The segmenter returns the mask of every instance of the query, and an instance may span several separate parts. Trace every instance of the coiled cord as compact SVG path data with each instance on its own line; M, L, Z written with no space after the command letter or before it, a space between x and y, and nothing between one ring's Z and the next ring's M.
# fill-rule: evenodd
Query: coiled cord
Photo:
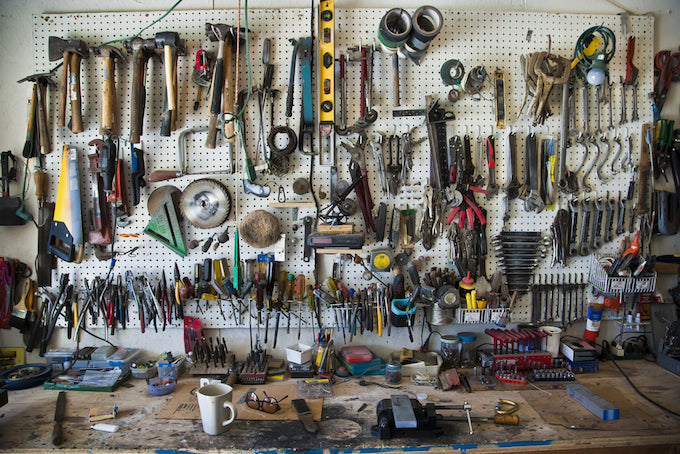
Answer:
M616 40L614 32L610 29L602 25L598 25L590 28L583 32L577 40L574 52L573 58L579 60L588 71L591 67L599 52L595 52L589 56L585 55L584 51L590 44L593 38L593 35L598 34L604 47L602 52L605 56L604 62L607 63L612 59L615 53L616 45Z

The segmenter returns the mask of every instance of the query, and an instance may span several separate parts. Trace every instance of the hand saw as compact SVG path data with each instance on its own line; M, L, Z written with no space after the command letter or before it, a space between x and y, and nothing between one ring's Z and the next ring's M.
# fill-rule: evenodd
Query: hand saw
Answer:
M50 229L47 251L65 261L80 263L84 255L84 242L80 192L78 170L78 160L77 147L70 145L64 145L59 182L53 220Z

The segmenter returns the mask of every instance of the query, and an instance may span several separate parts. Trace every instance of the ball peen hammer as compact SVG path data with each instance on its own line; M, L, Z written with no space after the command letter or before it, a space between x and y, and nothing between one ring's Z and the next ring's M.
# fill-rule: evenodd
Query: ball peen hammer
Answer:
M63 68L59 94L59 107L57 121L57 125L61 127L67 126L65 121L67 93L70 93L71 109L71 120L69 127L73 133L78 133L83 132L83 128L81 108L80 69L81 59L89 57L88 46L83 40L65 40L51 35L48 40L48 55L50 61L55 61L63 59Z

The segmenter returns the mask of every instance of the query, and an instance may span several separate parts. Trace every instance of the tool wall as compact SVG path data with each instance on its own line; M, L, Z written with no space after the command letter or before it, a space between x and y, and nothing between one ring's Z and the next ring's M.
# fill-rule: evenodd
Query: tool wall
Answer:
M640 125L653 119L646 94L652 91L653 17L629 17L628 28L636 37L635 64L640 69L638 90L639 120L620 123L621 92L619 78L625 75L625 47L620 16L522 13L471 12L443 10L444 25L419 66L401 59L402 108L424 109L426 95L438 96L446 110L454 113L456 119L447 123L447 136L468 134L474 142L493 134L496 140L497 178L502 189L507 177L506 135L515 132L522 151L526 135L533 131L541 138L559 139L560 90L554 90L549 100L553 114L541 126L533 127L526 114L516 119L525 90L519 56L544 50L571 59L577 37L589 27L604 24L617 34L616 53L609 65L610 80L615 83L610 100L614 129L609 130L609 106L601 104L602 129L609 138L631 136L633 160L637 161L641 148ZM208 125L207 101L202 100L199 111L192 110L198 88L190 81L196 51L200 48L216 53L216 45L205 37L205 22L238 25L237 10L175 11L140 35L146 39L161 31L177 31L185 42L188 55L178 57L179 98L178 129L170 138L159 135L165 85L162 63L151 59L146 77L147 97L141 148L146 152L146 170L177 169L177 137L183 129ZM235 226L247 213L262 207L278 216L285 239L285 262L281 269L311 280L315 261L303 262L303 216L314 216L314 209L300 208L295 216L290 208L268 208L271 202L313 201L309 195L297 197L291 188L294 180L309 175L310 157L295 153L291 158L290 172L283 177L258 175L258 182L272 189L267 199L244 194L242 185L243 153L238 140L237 175L209 175L226 184L235 205L227 223L216 229L200 230L183 220L182 229L185 242L195 239L201 242L224 231L226 225ZM273 87L281 90L274 113L274 124L285 124L284 108L292 46L288 39L310 36L310 9L248 10L250 66L246 64L245 49L241 50L239 90L263 81L262 49L265 37L272 39L272 62L276 66ZM415 126L415 139L426 138L416 148L408 186L395 198L381 193L374 160L366 154L373 200L402 208L417 208L420 217L423 190L429 176L429 148L423 116L392 118L391 59L378 49L374 53L372 101L380 116L368 131L402 134ZM113 274L123 274L128 270L158 278L164 269L169 278L176 261L183 276L193 276L193 266L207 258L227 258L232 266L233 239L205 253L196 247L184 259L142 233L150 218L145 205L149 194L162 184L149 183L142 191L142 202L134 208L129 226L117 228L116 237L115 250L122 252L138 247L134 253L119 255ZM156 12L35 15L33 19L33 55L36 72L47 72L56 64L48 60L48 35L83 40L93 47L107 41L126 39L163 14ZM52 124L52 153L45 159L50 178L49 198L56 196L62 145L71 143L79 149L84 215L92 208L87 155L95 150L87 143L99 136L102 64L92 56L82 66L84 133L76 134ZM504 130L496 130L492 84L487 83L481 101L465 95L453 105L446 100L450 88L443 84L439 73L443 62L453 58L459 59L467 70L482 65L491 77L497 68L505 72L505 105L509 126ZM520 199L509 203L509 220L504 224L503 191L487 200L477 197L487 211L489 240L502 230L541 231L547 236L557 210L548 208L540 213L526 212ZM336 9L335 56L351 47L376 42L379 21L386 9ZM129 135L132 62L117 64L116 84L120 130L120 155L129 163L131 150L124 138ZM227 163L222 143L214 151L203 147L205 136L201 132L187 137L188 168L193 173L225 169ZM589 176L592 198L625 194L632 174L624 171L612 176L608 165L602 169L608 179L600 182L593 171ZM111 262L98 260L90 249L83 264L59 263L59 273L71 272L71 283L106 275ZM216 304L207 307L205 301L186 303L185 314L199 317L206 327L240 326L227 314L224 318ZM570 258L567 267L551 267L551 250L543 258L535 274L588 276L588 257ZM429 252L417 243L413 257L426 256L425 268L449 266L449 242L443 233ZM349 62L347 76L348 122L353 124L359 113L359 63ZM259 125L257 96L251 95L245 118L246 144L251 157L255 158ZM348 285L361 288L378 281L363 280L364 268L345 261L343 279ZM329 192L329 168L316 162L314 166L313 186L318 197ZM513 321L527 321L531 318L529 297L524 296L513 312ZM583 148L572 141L567 158L568 169L575 169L583 158ZM337 164L339 179L348 180L349 155L338 147ZM301 95L297 86L291 128L298 130ZM335 255L320 259L319 278L328 277ZM241 242L241 259L248 259L266 251L256 250ZM377 244L373 232L366 232L365 253L388 242ZM198 176L186 176L166 182L182 189ZM496 269L496 258L490 246L486 266L489 277ZM56 90L50 91L49 118L56 118ZM597 254L612 253L621 237L615 236L613 242L604 245ZM596 103L590 102L591 129L595 131ZM360 212L350 220L365 231ZM570 197L561 194L557 205L566 208ZM377 277L390 282L393 276L384 272ZM136 309L131 307L130 320L137 322ZM321 209L329 204L327 197L318 201ZM357 137L338 137L337 144ZM627 90L628 110L633 97ZM524 169L522 153L517 167ZM334 324L331 313L325 322ZM580 122L581 108L578 104L577 116Z

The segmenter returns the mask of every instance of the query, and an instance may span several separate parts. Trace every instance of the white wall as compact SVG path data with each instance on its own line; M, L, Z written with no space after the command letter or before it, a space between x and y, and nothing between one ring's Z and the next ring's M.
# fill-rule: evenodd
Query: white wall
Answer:
M164 10L172 4L173 0L119 0L111 3L98 0L1 0L0 5L0 99L5 107L0 110L0 150L12 149L18 155L23 147L26 124L25 101L30 92L28 85L17 85L15 81L34 72L31 53L32 14L51 13ZM622 12L624 7L632 14L652 14L655 18L655 50L668 49L677 50L680 43L680 4L675 0L632 1L574 0L567 2L560 0L452 1L435 0L426 2L436 7L475 10L611 14ZM153 335L149 330L143 336L136 330L121 331L111 340L115 343L131 347L139 347L154 353L171 350L176 353L183 350L182 331L176 329ZM27 263L34 263L36 230L30 224L23 227L0 227L0 255L15 257ZM395 336L379 338L373 335L355 338L353 342L379 346L378 352L409 345L414 348L420 343L420 327L416 328L415 343L410 343L404 331ZM235 350L241 358L249 349L248 329L224 329L219 335L226 337L229 350ZM177 9L237 8L237 1L184 0ZM393 0L349 1L337 0L335 8L369 7L388 8L400 5ZM680 87L675 84L666 102L665 117L675 120L679 125L678 108L680 101ZM279 1L253 0L248 5L252 8L291 7L309 7L309 1ZM673 237L654 240L653 251L680 252L680 234ZM0 330L0 346L24 345L17 330ZM295 328L287 336L282 326L278 346L283 347L297 342ZM483 327L466 326L446 327L446 332L469 331L483 332ZM675 278L659 279L658 289L665 295L667 289L675 285ZM570 327L569 334L583 335L583 323ZM64 333L56 333L53 345L66 344ZM310 330L303 330L302 342L310 343L312 334ZM28 201L30 212L36 212L32 191ZM30 361L41 361L35 353L29 356ZM405 7L413 7L410 3L400 2ZM85 334L84 341L87 345L90 339ZM92 346L102 343L92 339ZM613 326L607 326L606 331L612 332ZM18 186L13 188L13 194L20 190Z

